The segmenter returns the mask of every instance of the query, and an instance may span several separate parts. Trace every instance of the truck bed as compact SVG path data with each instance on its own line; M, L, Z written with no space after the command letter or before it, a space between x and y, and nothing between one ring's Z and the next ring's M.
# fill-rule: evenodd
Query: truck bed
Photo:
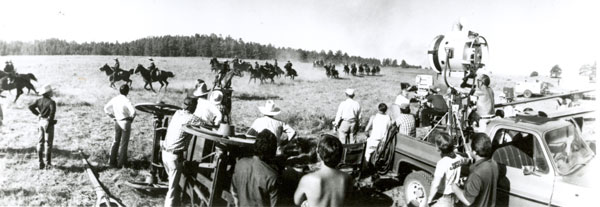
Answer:
M399 168L403 164L409 164L426 171L433 174L435 167L436 163L441 159L440 154L437 148L434 144L427 141L423 141L418 138L413 137L401 134L398 134L396 137L395 158L394 167L395 171L404 170Z

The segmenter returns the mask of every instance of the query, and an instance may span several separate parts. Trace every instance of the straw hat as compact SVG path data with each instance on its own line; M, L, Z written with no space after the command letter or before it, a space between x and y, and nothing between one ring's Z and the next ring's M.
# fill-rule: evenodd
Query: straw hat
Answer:
M42 95L53 91L53 90L51 86L52 85L45 85L45 87L44 85L40 91L40 95L41 93Z
M280 108L275 106L275 104L273 100L267 100L265 104L265 106L259 106L258 108L261 113L265 115L272 116L274 116L280 113L281 112Z
M354 95L355 90L350 88L349 88L345 90L345 94L350 95Z
M207 88L207 85L205 83L201 83L203 84L200 84L200 86L196 88L192 95L196 97L198 97L206 95L210 92Z
M214 91L210 93L209 98L210 102L216 105L216 104L220 104L222 101L223 97L223 93L220 91Z

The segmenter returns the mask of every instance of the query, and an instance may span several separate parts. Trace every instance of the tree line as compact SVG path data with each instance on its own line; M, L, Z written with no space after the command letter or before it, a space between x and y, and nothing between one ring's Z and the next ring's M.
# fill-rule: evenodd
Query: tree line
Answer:
M4 56L9 55L104 55L127 56L152 56L175 57L194 57L192 56L227 58L258 59L262 60L273 59L287 60L294 59L304 62L311 62L318 60L337 64L350 63L362 63L396 67L400 66L397 60L388 58L380 60L376 58L365 58L358 56L352 56L340 50L332 51L321 50L320 52L284 47L276 47L270 44L266 45L252 42L246 42L241 39L235 39L229 36L224 37L216 34L204 35L196 34L192 36L173 36L169 35L143 38L128 42L88 42L80 43L53 38L44 40L37 40L33 42L14 41L8 42L0 40L0 55Z

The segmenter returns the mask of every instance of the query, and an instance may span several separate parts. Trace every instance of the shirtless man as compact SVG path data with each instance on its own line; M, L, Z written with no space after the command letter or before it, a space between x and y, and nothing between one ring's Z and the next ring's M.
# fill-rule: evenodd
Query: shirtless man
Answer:
M474 95L478 97L476 108L477 108L476 113L480 116L479 123L479 132L482 132L486 127L489 120L493 118L495 114L494 107L494 94L493 89L489 87L490 83L490 77L484 74L477 78L477 88Z
M340 171L335 168L340 162L342 155L342 143L334 136L328 135L324 135L318 144L317 151L321 162L321 168L315 172L305 175L301 179L294 195L294 202L296 205L309 206L344 206L345 196L351 192L352 188L352 180L350 176Z

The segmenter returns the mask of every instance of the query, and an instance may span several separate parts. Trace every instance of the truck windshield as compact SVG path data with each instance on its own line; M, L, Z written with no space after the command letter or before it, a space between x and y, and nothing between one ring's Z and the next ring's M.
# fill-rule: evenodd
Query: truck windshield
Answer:
M593 153L582 139L579 132L574 125L570 125L557 129L553 130L545 134L545 140L550 150L550 153L557 167L559 174L568 174L577 169L577 167L588 162L588 160L592 158Z

